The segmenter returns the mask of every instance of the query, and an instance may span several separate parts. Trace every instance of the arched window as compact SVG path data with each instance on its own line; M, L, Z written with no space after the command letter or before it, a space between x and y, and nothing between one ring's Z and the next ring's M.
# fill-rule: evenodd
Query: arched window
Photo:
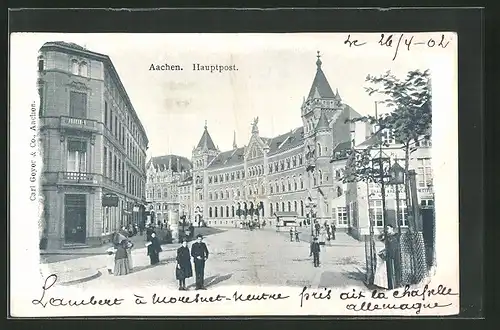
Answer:
M320 169L318 172L319 184L321 185L323 182L322 172Z
M288 186L288 191L291 191L292 190L291 185L290 179L288 176L287 180Z
M287 169L291 168L290 167L290 158L287 158L286 161Z
M281 208L284 213L285 210L285 204L283 201L281 204Z
M87 77L88 75L88 66L86 62L81 62L80 64L79 71L81 76Z
M214 213L215 211L214 217L216 217L217 219L218 215L218 208L216 207L214 207Z
M297 205L298 205L296 200L295 202L294 200L294 211L297 212Z
M318 142L317 147L318 156L321 156L322 154L322 150L320 142L319 144Z
M299 155L299 165L302 165L303 163L303 159L302 155Z
M298 188L297 182L295 177L293 178L294 184L294 190L296 191Z
M288 204L288 210L290 213L291 209L291 203L289 200L287 204Z
M273 209L273 205L274 204L270 203L270 212L271 216L274 214Z
M281 178L281 182L282 192L283 192L287 191L285 189L285 184L283 178Z
M237 193L237 197L240 197L240 192L238 188Z
M229 210L229 206L226 206L226 217L229 217L230 215Z
M268 169L269 169L269 173L272 173L273 169L272 164L269 164Z
M299 176L300 185L300 189L304 189L304 183L302 177L303 176Z
M279 193L279 186L277 180L275 183L276 193Z
M231 208L232 211L231 212L233 219L235 216L235 208L233 205Z
M275 205L276 205L276 212L279 212L279 204L277 201Z
M275 162L274 165L275 172L278 172L278 162Z
M273 186L274 185L270 184L269 188L270 190L271 195L273 192Z
M304 216L304 202L302 201L300 202L301 212L301 216Z
M71 63L71 70L72 74L77 75L79 74L79 68L78 61L76 60L72 60Z
M229 192L230 191L226 190L226 199L229 199Z
M212 208L213 207L209 207L209 217L212 218L213 217Z
M209 200L212 200L213 197L211 191L209 194Z

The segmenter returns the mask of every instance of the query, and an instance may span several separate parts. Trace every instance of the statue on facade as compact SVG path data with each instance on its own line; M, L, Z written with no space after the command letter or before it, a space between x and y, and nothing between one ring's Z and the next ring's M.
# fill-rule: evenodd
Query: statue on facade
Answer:
M252 124L252 133L257 134L259 132L258 129L257 125L258 123L259 117L257 116L254 120Z

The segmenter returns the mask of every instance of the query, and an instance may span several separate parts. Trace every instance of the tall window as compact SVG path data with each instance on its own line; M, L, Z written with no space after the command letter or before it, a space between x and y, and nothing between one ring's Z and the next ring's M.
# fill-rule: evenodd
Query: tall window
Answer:
M321 156L322 154L321 144L319 143L318 142L317 147L318 156Z
M104 147L104 151L103 164L103 173L104 177L107 177L108 167L107 169L108 163L108 156L107 147Z
M304 183L302 177L302 176L299 177L300 185L300 189L303 189L304 187Z
M296 200L295 202L294 200L294 211L297 212L297 205L298 205Z
M290 213L291 209L291 203L289 200L287 204L288 204L288 210Z
M337 220L337 224L342 225L347 225L348 223L348 219L347 208L345 207L338 207L336 211L332 212L332 214L336 215Z
M371 214L372 218L374 221L375 226L379 227L383 227L384 225L383 213L382 204L382 200L371 200L369 204L369 211Z
M83 62L81 64L80 62L79 72L81 76L87 77L88 75L88 67L87 63Z
M427 186L432 185L433 181L432 176L432 172L431 159L429 158L418 158L417 161L418 162L417 173L418 186L422 188Z
M87 143L84 141L68 141L68 147L67 170L69 172L87 172Z
M300 212L301 216L304 216L304 202L302 201L301 200L300 205L301 210Z
M273 204L271 203L269 204L270 208L270 212L271 216L274 214L273 209Z
M42 87L41 86L38 90L40 98L39 113L39 117L43 116L44 108L44 88Z
M104 123L107 128L108 125L108 105L106 100L104 103Z
M43 59L39 59L38 62L38 71L43 71L44 69L44 61Z
M280 203L276 202L276 212L279 212L279 204Z
M117 179L117 159L116 155L114 155L113 168L113 180L116 181Z
M406 202L403 198L403 200L399 200L399 204L398 221L401 226L407 226L408 224L408 211L406 206Z
M86 117L87 107L87 94L85 93L71 91L70 94L70 116L73 117L80 118L84 118Z
M78 61L76 60L72 60L71 65L71 70L72 74L77 75L79 74L79 68Z

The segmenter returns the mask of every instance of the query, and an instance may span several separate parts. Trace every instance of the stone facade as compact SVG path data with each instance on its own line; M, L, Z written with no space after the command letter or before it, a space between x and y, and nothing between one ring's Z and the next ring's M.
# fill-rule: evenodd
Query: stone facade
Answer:
M175 219L185 214L188 222L192 217L191 197L192 191L192 165L190 160L182 156L170 155L165 156L153 157L148 161L147 168L146 197L149 211L154 215L155 222L165 223L172 225L171 217L172 211L176 213Z
M341 100L338 90L334 93L322 70L322 63L318 55L316 74L308 95L297 113L301 115L303 125L278 136L271 138L260 136L257 117L253 124L251 137L246 146L240 148L233 142L233 149L228 151L220 151L213 142L206 124L199 143L192 153L193 173L193 206L196 221L204 220L208 226L238 226L241 221L252 219L266 220L268 225L276 225L276 212L295 212L299 220L305 219L308 212L309 199L315 204L317 218L321 223L332 220L332 200L337 197L338 187L343 185L335 180L331 159L333 150L340 144L351 143L354 139L358 125L348 123L344 120L361 116ZM361 142L365 140L369 131L366 127L358 132Z
M43 235L47 238L48 248L58 248L79 245L98 245L107 240L113 231L124 225L143 221L145 197L145 161L148 142L146 134L109 57L105 55L93 52L75 44L63 42L47 42L40 48L38 59L38 89L40 97L40 136L43 158L42 187L45 208ZM103 206L103 196L118 197L118 206Z

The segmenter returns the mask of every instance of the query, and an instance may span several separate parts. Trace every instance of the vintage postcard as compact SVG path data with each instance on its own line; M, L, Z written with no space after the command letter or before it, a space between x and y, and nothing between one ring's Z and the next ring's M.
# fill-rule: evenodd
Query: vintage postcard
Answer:
M160 34L77 34L13 33L10 40L10 247L11 312L18 317L69 316L285 316L289 315L402 316L451 315L459 313L457 54L458 36L452 32L427 33Z

